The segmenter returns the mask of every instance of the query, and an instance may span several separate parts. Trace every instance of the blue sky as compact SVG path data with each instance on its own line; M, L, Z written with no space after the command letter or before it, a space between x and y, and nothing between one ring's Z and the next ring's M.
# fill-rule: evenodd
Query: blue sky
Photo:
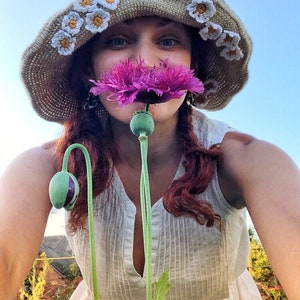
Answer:
M299 78L300 60L299 54L300 40L297 30L300 26L299 10L300 6L296 0L286 1L268 1L254 0L250 1L234 0L226 1L241 18L252 38L254 46L252 58L250 62L250 79L243 91L238 94L226 108L219 112L208 113L210 117L224 121L239 130L276 144L290 155L300 167L300 120L299 116L300 106L300 82ZM1 87L0 134L1 145L0 156L0 173L16 155L29 148L55 138L61 134L61 127L53 123L47 122L38 117L31 107L29 98L19 77L19 72L21 55L27 45L31 42L50 15L70 2L66 0L28 0L24 1L2 1L0 13L0 29L2 38L0 50L0 83Z

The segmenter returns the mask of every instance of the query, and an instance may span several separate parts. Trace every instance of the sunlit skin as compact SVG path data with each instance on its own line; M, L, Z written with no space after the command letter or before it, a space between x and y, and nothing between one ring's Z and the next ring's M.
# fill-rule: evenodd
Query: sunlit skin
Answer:
M284 152L273 145L236 131L231 131L226 134L221 144L223 159L218 166L218 175L220 187L228 203L237 209L246 206L276 274L284 288L289 300L299 300L300 274L300 173L298 168ZM28 150L15 159L3 174L0 181L0 299L14 299L35 258L41 244L51 206L48 194L49 181L57 170L57 158L55 152L55 143L50 143ZM189 36L184 26L174 22L170 23L162 19L150 17L115 25L102 33L103 41L99 42L94 50L93 64L95 79L104 71L121 60L142 58L151 66L168 57L172 63L177 63L189 66L191 61ZM116 109L116 104L109 102L103 97L102 102L113 117L112 122L116 156L114 163L118 171L126 192L137 208L134 239L133 264L138 273L143 274L144 265L143 246L139 205L140 156L137 138L130 132L128 124L133 113L145 105L137 103L121 109ZM177 111L184 99L170 100L170 102L151 107L156 125L155 132L149 137L149 170L152 201L154 202L162 196L172 181L182 154L179 149L176 129L177 119Z

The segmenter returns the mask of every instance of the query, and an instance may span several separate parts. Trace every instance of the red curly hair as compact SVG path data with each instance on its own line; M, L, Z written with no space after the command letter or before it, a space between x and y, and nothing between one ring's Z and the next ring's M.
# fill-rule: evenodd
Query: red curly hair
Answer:
M107 189L111 182L114 147L109 118L105 126L94 110L84 111L82 99L86 98L89 88L86 84L86 76L91 74L90 70L93 45L94 40L98 38L97 35L74 53L71 68L69 74L70 87L78 98L78 112L64 123L64 132L61 138L57 141L56 148L59 170L61 166L65 150L73 143L81 143L86 147L91 156L93 179L93 194L97 195ZM180 107L177 128L181 149L184 159L185 174L173 182L163 197L163 203L166 210L176 217L183 216L194 218L201 225L213 226L216 222L221 225L221 219L219 215L215 214L211 204L204 200L200 200L196 197L206 189L212 178L222 154L219 145L215 145L209 149L200 144L193 130L192 121L192 109L185 103ZM73 232L85 226L87 214L87 192L85 159L80 151L75 150L70 153L68 170L78 179L80 187L80 194L75 206L70 213L69 227ZM192 37L192 59L198 70L199 50L200 46L204 57L206 52L199 44L198 39ZM193 51L197 52L196 58L193 59Z
M191 110L184 104L180 109L179 114L178 128L180 143L182 152L185 158L183 162L185 169L184 175L173 182L163 197L163 203L166 210L175 216L185 216L194 218L200 224L209 226L213 226L216 221L221 221L220 216L215 214L211 205L206 201L197 199L197 195L204 191L212 179L217 163L221 157L221 151L217 144L210 149L207 149L199 143L193 131L193 127L191 122L192 116ZM83 112L69 119L64 125L64 132L61 138L57 141L56 148L58 162L62 162L64 153L68 146L74 143L82 143L87 149L91 157L93 178L93 194L97 195L104 191L109 185L112 177L113 145L111 130L108 125L104 128L100 120L92 111L88 112ZM74 150L70 153L68 170L78 179L80 190L80 194L75 206L71 212L70 223L71 230L75 231L79 228L83 227L86 221L87 211L87 203L86 192L87 194L85 158L79 150Z

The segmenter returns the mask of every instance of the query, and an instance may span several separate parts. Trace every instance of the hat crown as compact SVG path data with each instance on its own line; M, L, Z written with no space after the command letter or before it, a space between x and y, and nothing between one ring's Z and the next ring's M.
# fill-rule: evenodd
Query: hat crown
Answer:
M52 17L46 24L30 47L26 50L23 57L22 76L25 84L31 96L33 106L39 115L47 120L61 122L67 119L79 109L75 95L70 89L68 79L68 73L70 69L72 54L96 34L100 33L108 27L128 19L143 16L157 16L170 19L199 29L199 38L207 42L210 48L207 60L211 62L201 72L205 78L200 78L206 85L206 90L201 101L206 104L205 109L214 110L223 108L230 100L243 86L247 80L248 74L247 66L251 51L251 41L241 22L230 9L223 0L78 0L74 0L69 6Z

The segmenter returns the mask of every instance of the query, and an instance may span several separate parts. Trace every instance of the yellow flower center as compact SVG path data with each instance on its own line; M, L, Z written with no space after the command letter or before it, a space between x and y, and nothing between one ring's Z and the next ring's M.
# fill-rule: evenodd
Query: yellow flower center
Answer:
M230 56L235 56L237 54L237 50L235 49L231 50L230 50L226 53Z
M77 22L75 19L74 19L70 20L70 22L68 24L71 29L72 29L76 28Z
M68 49L70 46L70 42L67 38L63 38L65 39L60 40L61 47L65 49Z
M112 4L116 1L112 0L107 0L105 1L109 4Z
M211 26L208 27L208 32L212 34L213 34L217 31Z
M99 27L103 24L103 19L99 16L95 16L93 20L93 22L94 26L98 28Z
M232 42L233 38L228 34L227 34L224 40L224 42L230 42L228 43Z
M205 13L207 10L207 6L205 4L201 3L202 4L197 5L196 10L197 14L201 15Z
M90 0L82 0L81 3L81 4L83 7L87 6L91 6L92 5L92 1Z

